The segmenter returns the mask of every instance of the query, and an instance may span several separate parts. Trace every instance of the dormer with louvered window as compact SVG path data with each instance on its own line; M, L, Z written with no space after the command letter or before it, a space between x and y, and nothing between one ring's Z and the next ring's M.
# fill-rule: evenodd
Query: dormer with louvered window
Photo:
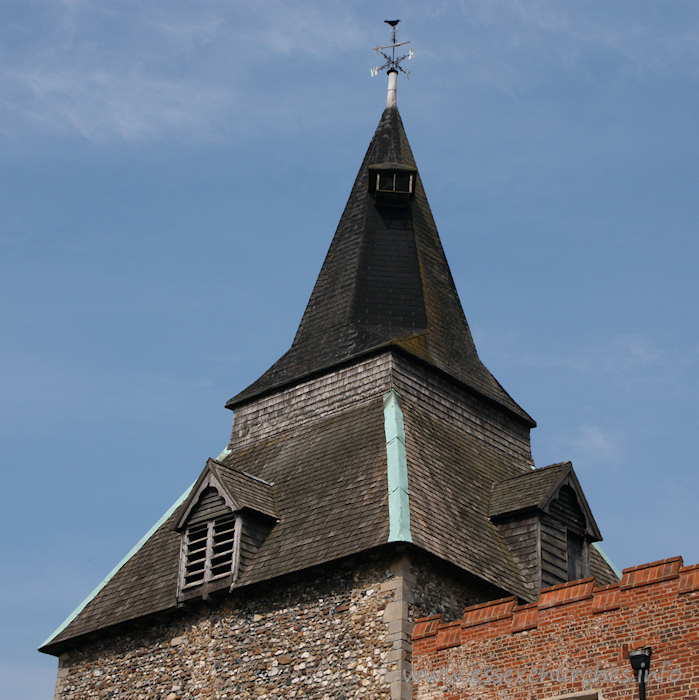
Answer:
M591 576L591 544L602 539L570 461L535 470L493 485L490 506L490 519L498 529L511 556L522 572L526 582L533 591L566 582Z
M273 501L272 485L260 479L210 460L183 506L183 512L176 529L182 533L178 585L178 599L179 603L196 598L208 599L215 591L226 591L233 588L242 569L254 565L255 554L276 523Z
M191 514L183 535L180 580L180 597L189 597L189 593L204 594L216 589L230 587L239 550L240 520L227 504L216 488L208 486L204 490Z

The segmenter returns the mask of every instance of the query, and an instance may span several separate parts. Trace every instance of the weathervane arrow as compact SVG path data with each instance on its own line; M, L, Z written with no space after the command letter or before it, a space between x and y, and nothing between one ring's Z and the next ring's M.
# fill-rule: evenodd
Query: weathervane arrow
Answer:
M403 69L400 64L404 60L413 58L414 53L411 48L405 55L396 57L396 48L412 43L408 41L397 43L396 40L397 26L400 20L384 20L390 26L391 36L391 44L387 46L379 46L373 47L375 51L386 59L385 63L381 66L377 66L371 69L371 74L373 78L385 69L388 73L395 72L393 73L401 72L409 79L410 73ZM391 55L385 52L390 49Z

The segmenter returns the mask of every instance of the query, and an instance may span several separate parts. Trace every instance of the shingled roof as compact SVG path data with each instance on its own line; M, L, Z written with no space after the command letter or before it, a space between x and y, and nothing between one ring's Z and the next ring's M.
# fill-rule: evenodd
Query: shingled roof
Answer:
M530 473L527 454L511 452L437 418L420 400L407 398L402 403L411 523L407 539L391 538L387 448L388 438L384 423L384 397L376 390L359 394L352 405L328 410L283 428L274 427L275 417L263 416L271 428L252 440L230 445L226 457L206 463L236 508L256 511L275 521L268 534L240 571L234 587L244 587L363 552L396 541L417 547L521 599L534 597L489 516L537 505L570 471L563 465ZM408 207L377 206L367 186L371 166L416 168L397 108L389 107L382 115L290 350L258 380L227 403L231 409L365 355L391 350L409 355L423 370L425 365L451 377L470 399L475 392L496 414L527 435L534 422L504 390L479 360L417 171L414 195ZM177 505L60 630L41 649L53 654L81 637L134 619L176 609L181 535L176 529L191 503L195 489Z
M226 404L230 408L347 360L387 345L396 346L447 373L468 387L498 404L532 427L536 424L513 400L480 361L462 308L419 175L416 170L414 195L408 207L377 206L369 186L370 168L417 168L397 107L388 107L384 112L362 163L351 193L291 347L267 372Z
M574 489L580 507L585 516L590 534L598 540L602 539L598 528L577 478L571 462L562 462L528 472L493 484L490 502L489 513L491 518L503 517L518 512L537 509L544 511L562 484L567 483Z
M246 585L366 550L386 542L388 531L386 476L386 453L381 397L321 421L280 434L233 452L223 462L214 465L218 477L229 485L236 500L247 499L250 477L276 483L274 487L274 509L279 521L248 568L240 573L236 586ZM176 608L177 602L177 581L181 536L175 529L189 503L185 500L177 509L113 576L72 621L41 649L48 652L68 640L133 619ZM261 503L268 508L272 500L268 497ZM259 489L255 498L260 504ZM207 463L205 473L213 466Z
M389 539L386 441L383 398L378 396L335 414L233 450L222 462L208 461L203 474L213 469L220 482L226 484L235 500L259 511L273 509L278 521L235 583L237 588L264 581L385 545ZM524 599L532 598L515 563L507 555L497 528L488 521L486 495L494 481L523 471L523 463L442 424L415 402L403 402L404 409L413 540L414 545L492 584L496 588ZM189 505L187 498L125 563L65 628L41 649L52 654L72 639L138 618L175 609L181 535L175 528Z

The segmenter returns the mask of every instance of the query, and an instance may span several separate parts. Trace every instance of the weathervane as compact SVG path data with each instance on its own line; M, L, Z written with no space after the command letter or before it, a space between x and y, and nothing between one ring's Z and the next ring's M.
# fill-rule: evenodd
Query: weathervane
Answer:
M375 51L387 60L381 67L377 66L371 69L371 74L373 78L380 72L386 69L388 73L395 72L402 72L409 78L410 74L399 65L405 59L409 60L413 58L414 53L411 48L407 54L396 58L396 48L409 44L410 41L396 43L396 39L397 25L401 20L384 20L391 27L391 45L374 47ZM391 55L388 55L385 51L391 48Z

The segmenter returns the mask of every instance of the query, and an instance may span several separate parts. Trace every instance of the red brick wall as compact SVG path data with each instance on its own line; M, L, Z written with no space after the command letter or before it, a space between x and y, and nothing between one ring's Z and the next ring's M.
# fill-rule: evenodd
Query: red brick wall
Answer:
M443 623L439 615L418 619L413 632L413 671L414 697L418 700L539 700L565 694L598 691L604 700L629 700L639 695L627 656L629 650L649 646L653 649L651 672L646 684L648 700L696 700L699 696L699 565L684 567L680 557L626 569L619 583L597 588L592 577L542 590L538 602L519 606L513 597L469 607L459 622Z

